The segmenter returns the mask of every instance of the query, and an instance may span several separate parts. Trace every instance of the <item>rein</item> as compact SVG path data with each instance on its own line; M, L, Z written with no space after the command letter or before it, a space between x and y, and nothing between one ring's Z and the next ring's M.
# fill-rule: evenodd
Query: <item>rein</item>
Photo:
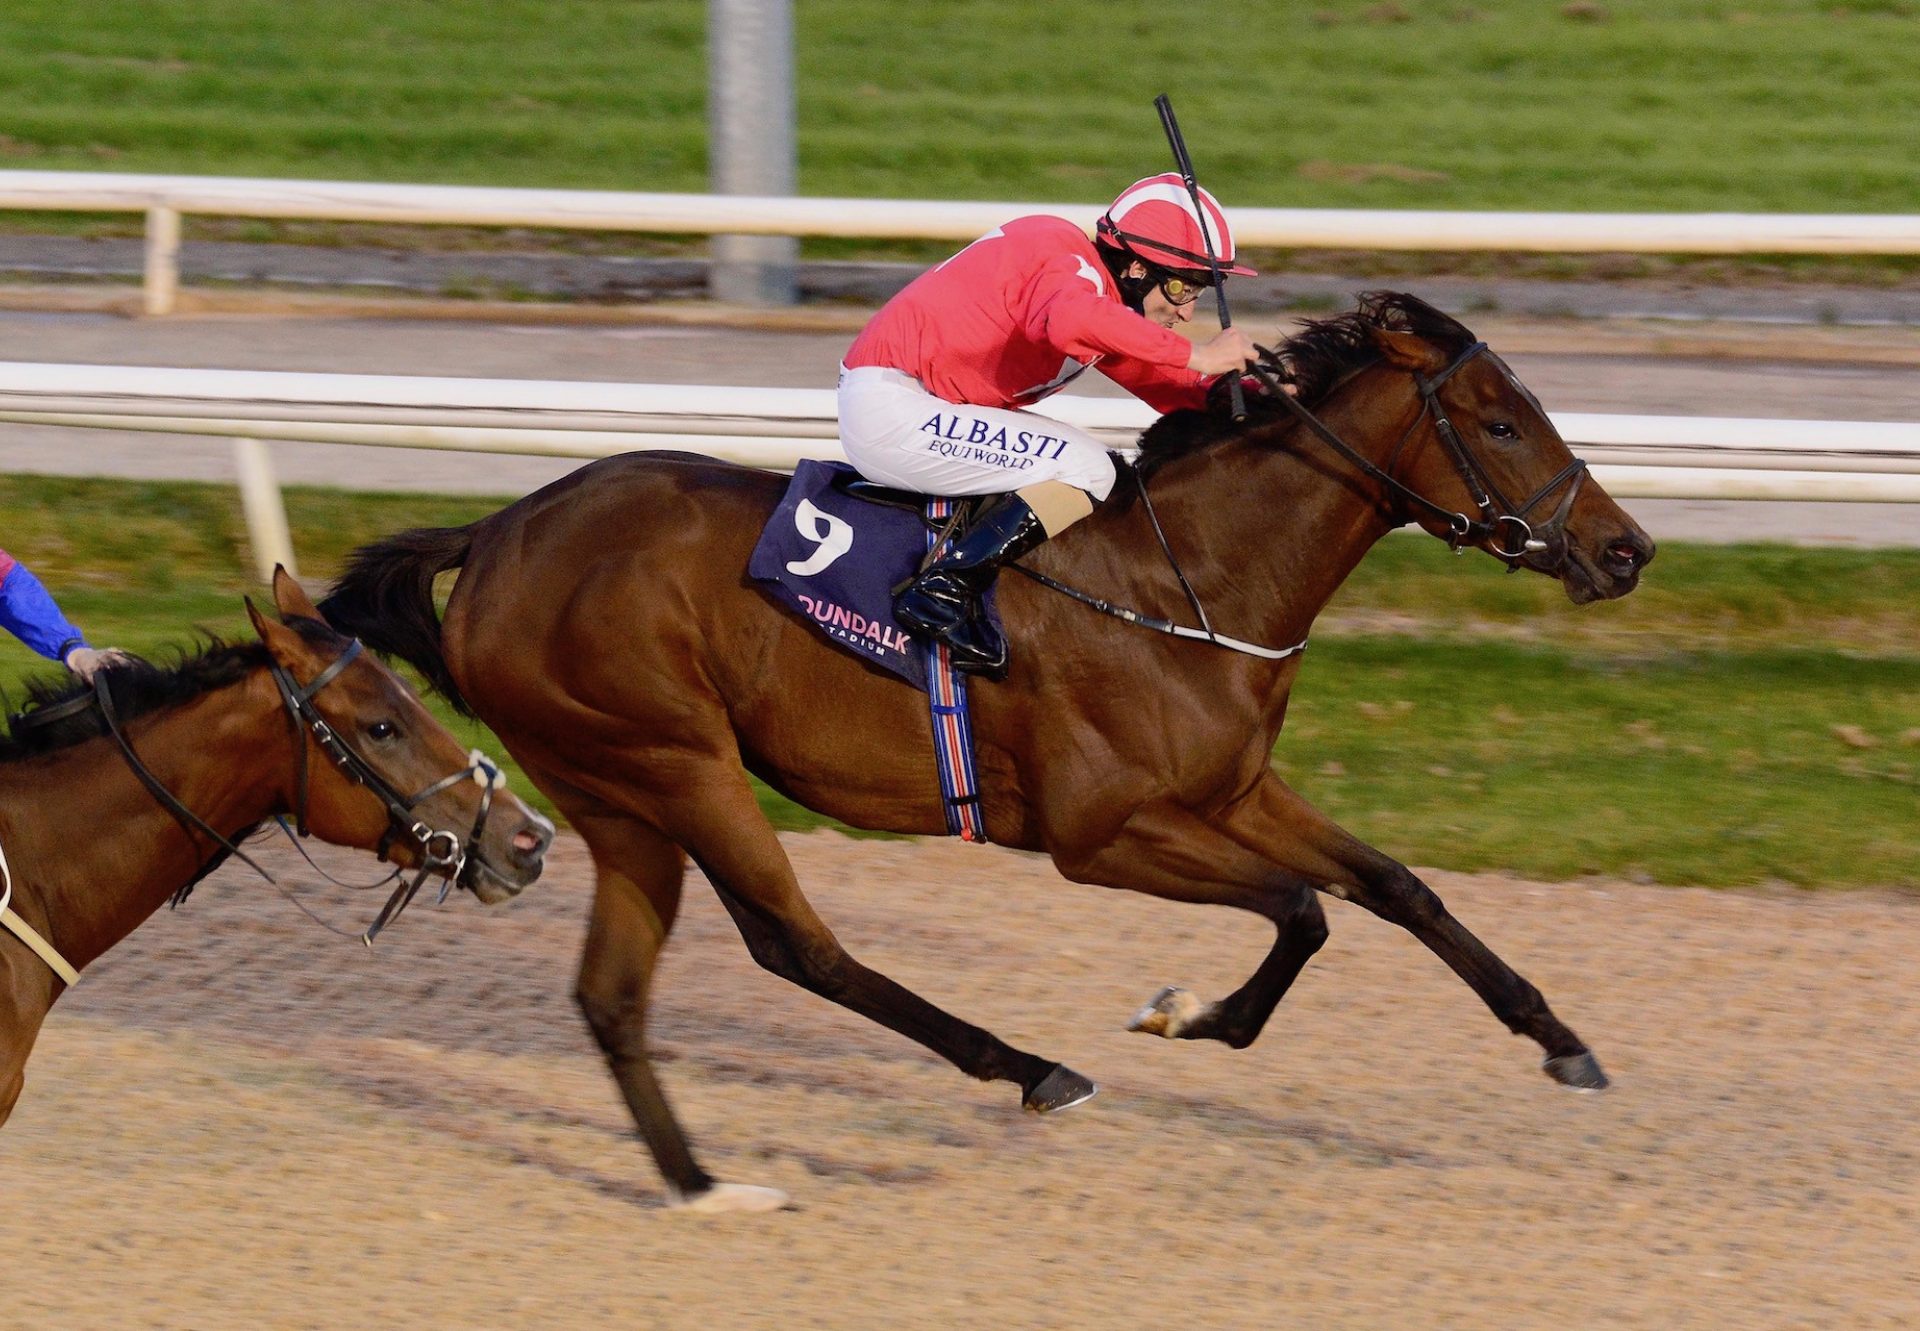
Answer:
M1549 550L1549 544L1525 519L1543 500L1571 480L1564 498L1538 531L1548 536L1559 534L1588 473L1586 460L1575 458L1520 506L1508 501L1457 432L1439 398L1439 389L1457 372L1487 349L1487 343L1476 340L1431 380L1416 370L1412 373L1422 403L1421 412L1400 436L1384 469L1360 454L1287 391L1266 364L1252 365L1251 372L1296 419L1363 474L1385 486L1396 502L1386 515L1401 526L1411 519L1401 515L1409 502L1448 524L1445 540L1456 553L1468 545L1481 545L1515 571L1528 556ZM1477 520L1430 500L1390 474L1409 438L1430 413L1435 430L1481 515ZM1502 543L1501 533L1511 527L1514 539L1512 546ZM1267 348L1258 348L1264 356L1275 357Z
M1103 613L1120 619L1124 622L1176 637L1207 642L1226 649L1268 660L1280 660L1303 652L1308 644L1306 640L1285 648L1266 647L1218 633L1213 629L1199 597L1177 562L1139 473L1136 469L1131 472L1161 549L1200 621L1200 628L1181 625L1169 620L1148 616L1090 595L1019 563L1011 564L1012 568L1036 582Z

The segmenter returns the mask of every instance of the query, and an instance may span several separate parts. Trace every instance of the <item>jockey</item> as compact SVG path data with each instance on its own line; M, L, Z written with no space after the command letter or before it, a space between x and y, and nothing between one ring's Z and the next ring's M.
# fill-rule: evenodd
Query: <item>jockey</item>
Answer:
M128 655L116 648L96 649L89 646L81 632L68 621L38 578L4 550L0 550L0 625L43 658L60 661L84 682L90 682L98 670L127 662Z
M1108 449L1084 431L1025 410L1094 366L1160 411L1203 407L1214 377L1241 371L1256 355L1251 341L1236 327L1196 345L1172 330L1190 320L1212 277L1193 199L1178 174L1144 178L1122 192L1098 222L1094 241L1070 221L1046 215L1018 218L995 229L900 291L865 327L844 358L837 395L846 456L867 479L940 496L994 495L970 526L894 600L895 617L914 634L947 642L958 669L997 677L1004 672L1008 648L979 606L999 567L1039 546L1105 500L1117 477ZM1207 229L1221 274L1253 275L1234 263L1234 243L1219 204L1202 189Z

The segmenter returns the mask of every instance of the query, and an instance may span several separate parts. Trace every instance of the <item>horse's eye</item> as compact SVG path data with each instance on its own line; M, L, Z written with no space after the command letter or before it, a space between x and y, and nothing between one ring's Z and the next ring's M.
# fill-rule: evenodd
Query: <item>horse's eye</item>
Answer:
M398 733L398 727L389 720L381 720L373 723L369 726L367 732L373 740L382 741L395 737Z
M1488 427L1488 431L1494 437L1502 439L1511 439L1517 437L1517 432L1511 424L1504 422L1493 422Z

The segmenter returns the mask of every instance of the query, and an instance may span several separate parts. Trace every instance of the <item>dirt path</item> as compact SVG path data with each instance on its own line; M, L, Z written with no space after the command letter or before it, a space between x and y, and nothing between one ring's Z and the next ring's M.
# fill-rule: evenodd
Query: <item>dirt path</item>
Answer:
M1619 1080L1603 1097L1559 1091L1447 970L1399 931L1331 902L1332 939L1253 1050L1165 1044L1121 1030L1130 1012L1166 980L1216 996L1248 973L1268 940L1257 921L1064 884L1041 859L948 843L854 842L823 833L787 839L818 906L856 952L933 999L1102 1082L1099 1098L1054 1120L1024 1116L1011 1089L974 1084L918 1049L755 970L709 892L696 881L662 976L658 1036L676 1103L721 1176L789 1189L804 1210L714 1224L672 1215L567 997L589 889L584 849L563 838L548 879L511 907L415 908L375 954L320 933L266 887L225 872L107 958L53 1015L0 1148L0 1244L9 1272L0 1325L10 1328L875 1328L1904 1327L1920 1321L1920 1009L1915 1001L1920 901L1877 892L1798 896L1434 876L1455 911L1536 982ZM332 918L364 922L376 899L330 888L312 898Z

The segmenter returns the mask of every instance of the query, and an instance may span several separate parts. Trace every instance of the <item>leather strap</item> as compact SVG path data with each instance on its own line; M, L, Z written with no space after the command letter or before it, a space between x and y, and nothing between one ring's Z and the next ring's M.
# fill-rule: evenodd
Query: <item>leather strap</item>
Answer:
M33 951L70 987L78 983L79 973L36 931L9 907L0 910L0 924L26 944Z

